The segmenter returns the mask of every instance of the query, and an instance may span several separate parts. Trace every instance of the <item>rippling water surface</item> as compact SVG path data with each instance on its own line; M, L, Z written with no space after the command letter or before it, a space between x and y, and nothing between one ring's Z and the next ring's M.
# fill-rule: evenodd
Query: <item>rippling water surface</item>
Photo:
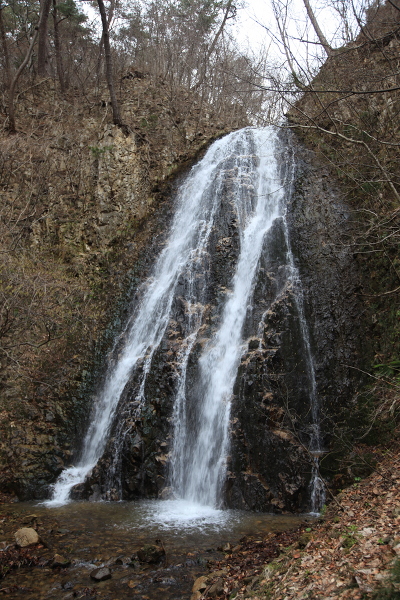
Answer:
M10 590L7 598L58 599L93 597L104 600L124 600L128 598L139 598L146 600L189 598L194 580L207 571L207 562L220 559L223 555L221 548L228 542L235 545L244 535L263 536L272 531L280 531L295 527L305 516L263 514L229 510L223 511L187 502L173 500L109 503L72 503L59 507L49 508L39 504L27 503L0 506L4 534L0 538L13 542L13 534L19 527L28 526L36 519L38 532L48 548L43 550L48 559L58 553L70 559L72 565L66 569L53 569L49 566L19 569L6 576L0 586ZM145 544L153 544L157 541L165 547L167 561L162 565L139 565L135 553ZM90 579L91 570L102 565L108 566L112 572L112 579L98 583Z

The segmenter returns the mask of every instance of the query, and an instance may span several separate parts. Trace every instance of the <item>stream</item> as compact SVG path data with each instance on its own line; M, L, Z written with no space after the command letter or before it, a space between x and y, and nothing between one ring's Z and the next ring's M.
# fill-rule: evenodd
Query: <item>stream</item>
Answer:
M213 561L219 561L225 554L222 548L234 548L245 537L252 536L261 540L270 533L294 528L304 519L304 515L274 515L233 510L222 511L182 501L143 501L139 502L98 503L74 502L62 506L49 508L34 503L21 503L0 506L0 527L3 531L1 538L12 545L14 532L21 527L35 526L45 547L32 551L40 556L39 565L12 570L0 583L0 591L7 598L48 599L91 598L106 600L121 600L132 598L148 600L189 598L195 579L209 571ZM139 562L136 553L144 545L162 545L166 553L165 562L154 565ZM108 566L111 571L111 579L95 583L89 573L102 566ZM56 552L72 562L68 568L52 568L51 563Z

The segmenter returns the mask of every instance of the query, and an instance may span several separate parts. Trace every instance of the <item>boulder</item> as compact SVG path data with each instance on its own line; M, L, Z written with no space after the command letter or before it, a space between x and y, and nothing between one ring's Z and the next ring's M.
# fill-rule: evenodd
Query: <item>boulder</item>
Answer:
M40 539L38 534L34 528L25 527L18 530L14 535L16 541L16 545L20 547L24 547L39 543Z
M102 581L107 580L111 578L111 572L109 568L107 567L101 567L94 570L90 573L90 577L94 580L97 581Z

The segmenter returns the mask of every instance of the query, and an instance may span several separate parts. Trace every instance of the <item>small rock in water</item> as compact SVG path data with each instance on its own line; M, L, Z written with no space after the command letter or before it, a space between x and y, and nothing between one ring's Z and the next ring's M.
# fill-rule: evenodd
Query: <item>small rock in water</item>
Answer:
M111 578L111 572L109 568L107 567L100 567L100 568L93 570L90 574L90 576L93 580L98 581L103 581Z
M16 545L20 547L24 547L35 544L38 544L40 540L39 536L36 531L32 528L25 527L18 530L15 534Z
M130 562L127 563L129 566L135 569L139 569L140 567L140 563L137 559L137 556L133 556Z
M101 500L101 489L99 485L98 484L94 484L91 486L92 494L88 496L90 497L87 499L91 502L96 502L100 500Z
M68 590L73 589L74 585L74 582L72 581L68 581L61 585L64 590Z
M176 583L176 579L172 577L166 577L161 580L161 584L164 585L172 585Z
M159 494L159 498L163 500L165 500L174 499L175 497L174 493L171 487L165 487Z
M60 567L65 568L70 566L71 562L67 559L61 555L57 554L55 554L51 565L53 568Z
M38 516L35 514L32 514L25 516L22 522L23 522L24 525L29 524L33 524L38 521Z
M155 564L161 561L165 556L165 551L162 546L150 545L145 545L136 553L140 562L150 564Z

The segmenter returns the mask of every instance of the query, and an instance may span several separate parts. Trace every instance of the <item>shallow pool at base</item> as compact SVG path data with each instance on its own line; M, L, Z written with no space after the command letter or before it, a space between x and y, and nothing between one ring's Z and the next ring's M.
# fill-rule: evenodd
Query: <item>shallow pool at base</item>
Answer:
M13 534L18 528L36 523L39 535L47 547L44 551L49 559L57 553L72 561L68 569L53 569L49 566L25 568L13 571L2 580L2 587L15 588L8 597L33 599L91 597L82 595L92 593L97 600L139 598L171 600L189 598L194 580L207 571L207 562L222 558L221 548L229 542L234 545L244 536L259 536L261 540L267 533L295 528L306 515L275 515L228 510L219 510L178 500L150 501L107 503L72 502L64 506L48 508L42 504L22 503L0 506L0 512L4 525L4 539L13 543ZM165 548L166 563L155 565L139 564L136 554L139 548L156 542ZM113 578L96 584L90 577L91 570L102 565L109 566Z

